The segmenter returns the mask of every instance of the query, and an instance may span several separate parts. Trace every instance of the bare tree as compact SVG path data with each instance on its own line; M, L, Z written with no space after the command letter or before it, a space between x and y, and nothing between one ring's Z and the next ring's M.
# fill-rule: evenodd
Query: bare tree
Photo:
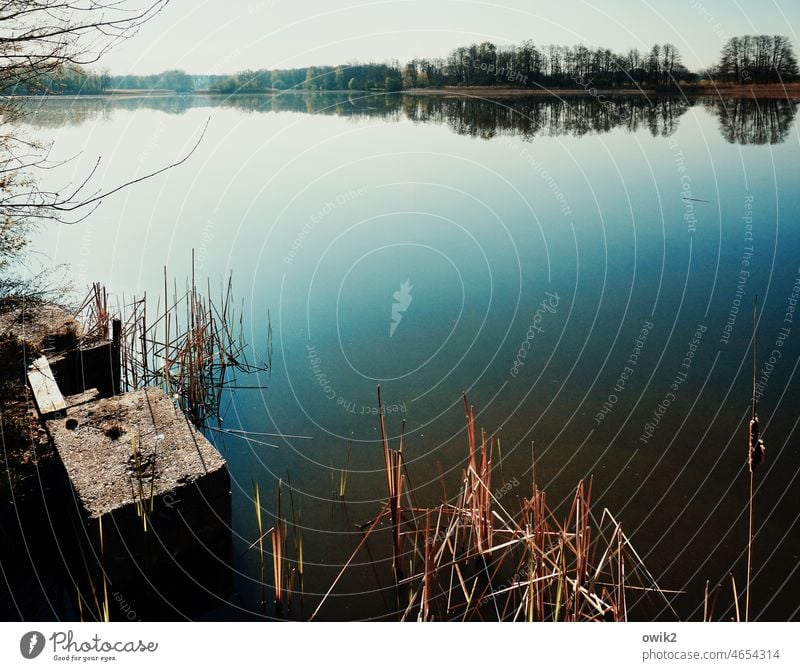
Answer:
M647 69L649 84L652 86L658 86L661 82L661 47L659 44L655 44L650 51L647 58Z
M7 0L0 3L0 90L5 90L15 84L32 82L40 75L64 65L86 65L98 61L107 51L135 34L141 26L164 8L169 0L150 0L138 5L125 0Z
M140 27L164 8L169 0L0 0L0 273L24 245L29 226L37 220L48 219L73 224L93 209L108 192L87 192L94 170L81 183L62 194L38 189L37 173L58 165L50 159L50 148L28 139L19 127L30 107L20 103L8 93L21 86L34 91L39 82L56 72L97 62L108 50L136 34ZM2 280L0 293L4 293Z
M744 35L730 38L723 47L716 75L719 79L744 84L778 83L796 80L799 74L797 60L791 43L787 37L779 35Z

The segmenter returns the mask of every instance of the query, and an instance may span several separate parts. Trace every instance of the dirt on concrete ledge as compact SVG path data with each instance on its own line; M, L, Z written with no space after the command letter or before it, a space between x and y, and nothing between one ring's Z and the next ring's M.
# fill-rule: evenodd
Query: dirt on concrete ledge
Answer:
M190 485L199 479L225 468L226 462L219 453L159 388L146 388L141 390L91 402L68 409L66 417L50 420L46 424L76 493L89 516L96 518L132 503L148 501Z

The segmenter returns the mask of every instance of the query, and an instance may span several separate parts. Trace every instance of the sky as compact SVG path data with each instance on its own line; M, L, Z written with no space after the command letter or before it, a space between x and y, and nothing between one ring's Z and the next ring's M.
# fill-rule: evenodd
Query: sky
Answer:
M531 38L536 44L584 44L588 46L604 46L620 52L634 46L645 51L654 43L673 42L682 54L685 65L695 70L715 63L723 43L732 36L750 33L787 34L799 53L800 3L796 0L500 0L494 2L463 0L175 0L140 30L137 36L106 55L100 65L115 74L145 74L180 68L193 74L223 74L245 69L303 67L318 64L334 65L352 60L371 61L444 56L454 47L487 40L500 44L512 44Z

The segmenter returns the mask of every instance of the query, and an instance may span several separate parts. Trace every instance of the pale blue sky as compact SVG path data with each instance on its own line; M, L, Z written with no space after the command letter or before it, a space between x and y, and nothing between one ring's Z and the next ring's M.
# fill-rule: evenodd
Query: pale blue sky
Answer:
M800 27L800 2L794 0L501 0L494 2L459 0L227 0L175 0L132 40L106 56L102 63L116 74L129 73L143 74L176 67L195 73L224 73L249 68L303 67L312 64L338 64L352 59L381 61L396 57L402 61L419 56L444 56L454 46L485 40L509 44L532 38L536 43L603 45L619 51L628 47L648 48L652 43L670 41L680 49L687 67L696 68L713 63L725 38L738 34L762 32L789 35L797 50Z

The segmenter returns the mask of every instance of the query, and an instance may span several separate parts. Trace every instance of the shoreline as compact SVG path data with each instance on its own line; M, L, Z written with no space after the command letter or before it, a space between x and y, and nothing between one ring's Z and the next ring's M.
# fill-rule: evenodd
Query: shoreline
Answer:
M719 85L688 85L674 89L632 88L617 89L613 88L528 88L522 89L496 86L417 88L403 90L403 94L426 96L494 98L559 97L595 97L599 96L614 97L628 96L653 97L706 97L710 96L729 97L748 97L764 99L800 99L800 81L786 84L738 85L723 84Z
M725 84L717 85L704 84L690 85L672 89L636 88L517 88L502 86L453 86L407 89L395 92L360 90L307 91L303 89L267 90L259 92L223 93L202 88L192 92L181 92L159 89L126 89L110 90L104 93L80 94L63 94L21 95L12 97L29 99L52 98L122 99L166 97L217 96L229 97L243 95L253 96L306 95L336 95L353 94L429 96L462 98L499 99L586 97L704 97L800 100L800 81L786 84L736 85Z

